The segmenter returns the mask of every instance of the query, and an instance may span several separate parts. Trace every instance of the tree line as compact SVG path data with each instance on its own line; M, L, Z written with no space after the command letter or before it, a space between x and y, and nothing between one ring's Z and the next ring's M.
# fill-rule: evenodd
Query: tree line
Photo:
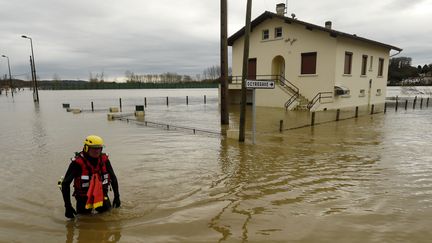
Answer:
M125 77L127 83L176 83L201 82L216 81L219 79L221 72L220 66L215 65L205 69L202 73L193 75L182 75L175 72L167 72L156 74L142 74L133 72L129 70L125 71ZM89 72L89 82L106 82L107 79L103 71L101 73L97 73ZM53 80L59 80L58 74L55 74ZM231 74L231 68L229 68L228 73Z
M391 58L389 64L389 70L388 75L389 85L404 85L409 84L414 85L412 84L419 85L428 85L432 84L432 63L430 64L419 65L416 67L412 65L412 57L398 57L396 58Z

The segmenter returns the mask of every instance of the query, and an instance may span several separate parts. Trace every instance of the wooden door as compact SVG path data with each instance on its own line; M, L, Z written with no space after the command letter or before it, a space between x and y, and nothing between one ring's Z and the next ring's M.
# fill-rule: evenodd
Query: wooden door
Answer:
M256 80L256 66L257 60L256 58L252 58L248 60L248 74L247 79L252 80Z

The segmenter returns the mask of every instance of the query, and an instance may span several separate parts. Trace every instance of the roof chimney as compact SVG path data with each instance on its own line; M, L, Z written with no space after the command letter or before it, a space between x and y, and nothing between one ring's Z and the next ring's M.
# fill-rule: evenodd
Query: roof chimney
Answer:
M332 29L332 22L330 21L326 21L325 24L325 28L330 29Z
M284 3L280 3L276 5L276 11L277 15L284 16L285 14L286 5Z

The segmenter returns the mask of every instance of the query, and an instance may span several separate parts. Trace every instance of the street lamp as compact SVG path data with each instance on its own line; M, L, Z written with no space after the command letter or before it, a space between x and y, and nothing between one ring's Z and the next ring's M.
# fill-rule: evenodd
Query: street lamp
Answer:
M34 55L33 49L32 38L25 35L23 35L20 37L27 39L29 39L31 44L31 50L32 54L31 59L31 68L34 85L33 93L35 102L39 102L38 89L36 74L35 64Z
M11 73L10 64L9 57L5 55L3 55L1 56L7 58L8 62L9 75L9 79L12 80Z
M9 76L10 84L11 94L12 92L12 96L13 98L13 94L12 79L10 65L9 57L5 55L2 55L2 57L7 58L8 62Z

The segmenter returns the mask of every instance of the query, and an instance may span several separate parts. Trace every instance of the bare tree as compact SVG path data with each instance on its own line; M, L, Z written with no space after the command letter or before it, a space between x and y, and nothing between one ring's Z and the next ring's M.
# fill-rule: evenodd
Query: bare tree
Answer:
M56 81L61 81L61 80L60 76L56 73L53 74L53 79L51 80Z

